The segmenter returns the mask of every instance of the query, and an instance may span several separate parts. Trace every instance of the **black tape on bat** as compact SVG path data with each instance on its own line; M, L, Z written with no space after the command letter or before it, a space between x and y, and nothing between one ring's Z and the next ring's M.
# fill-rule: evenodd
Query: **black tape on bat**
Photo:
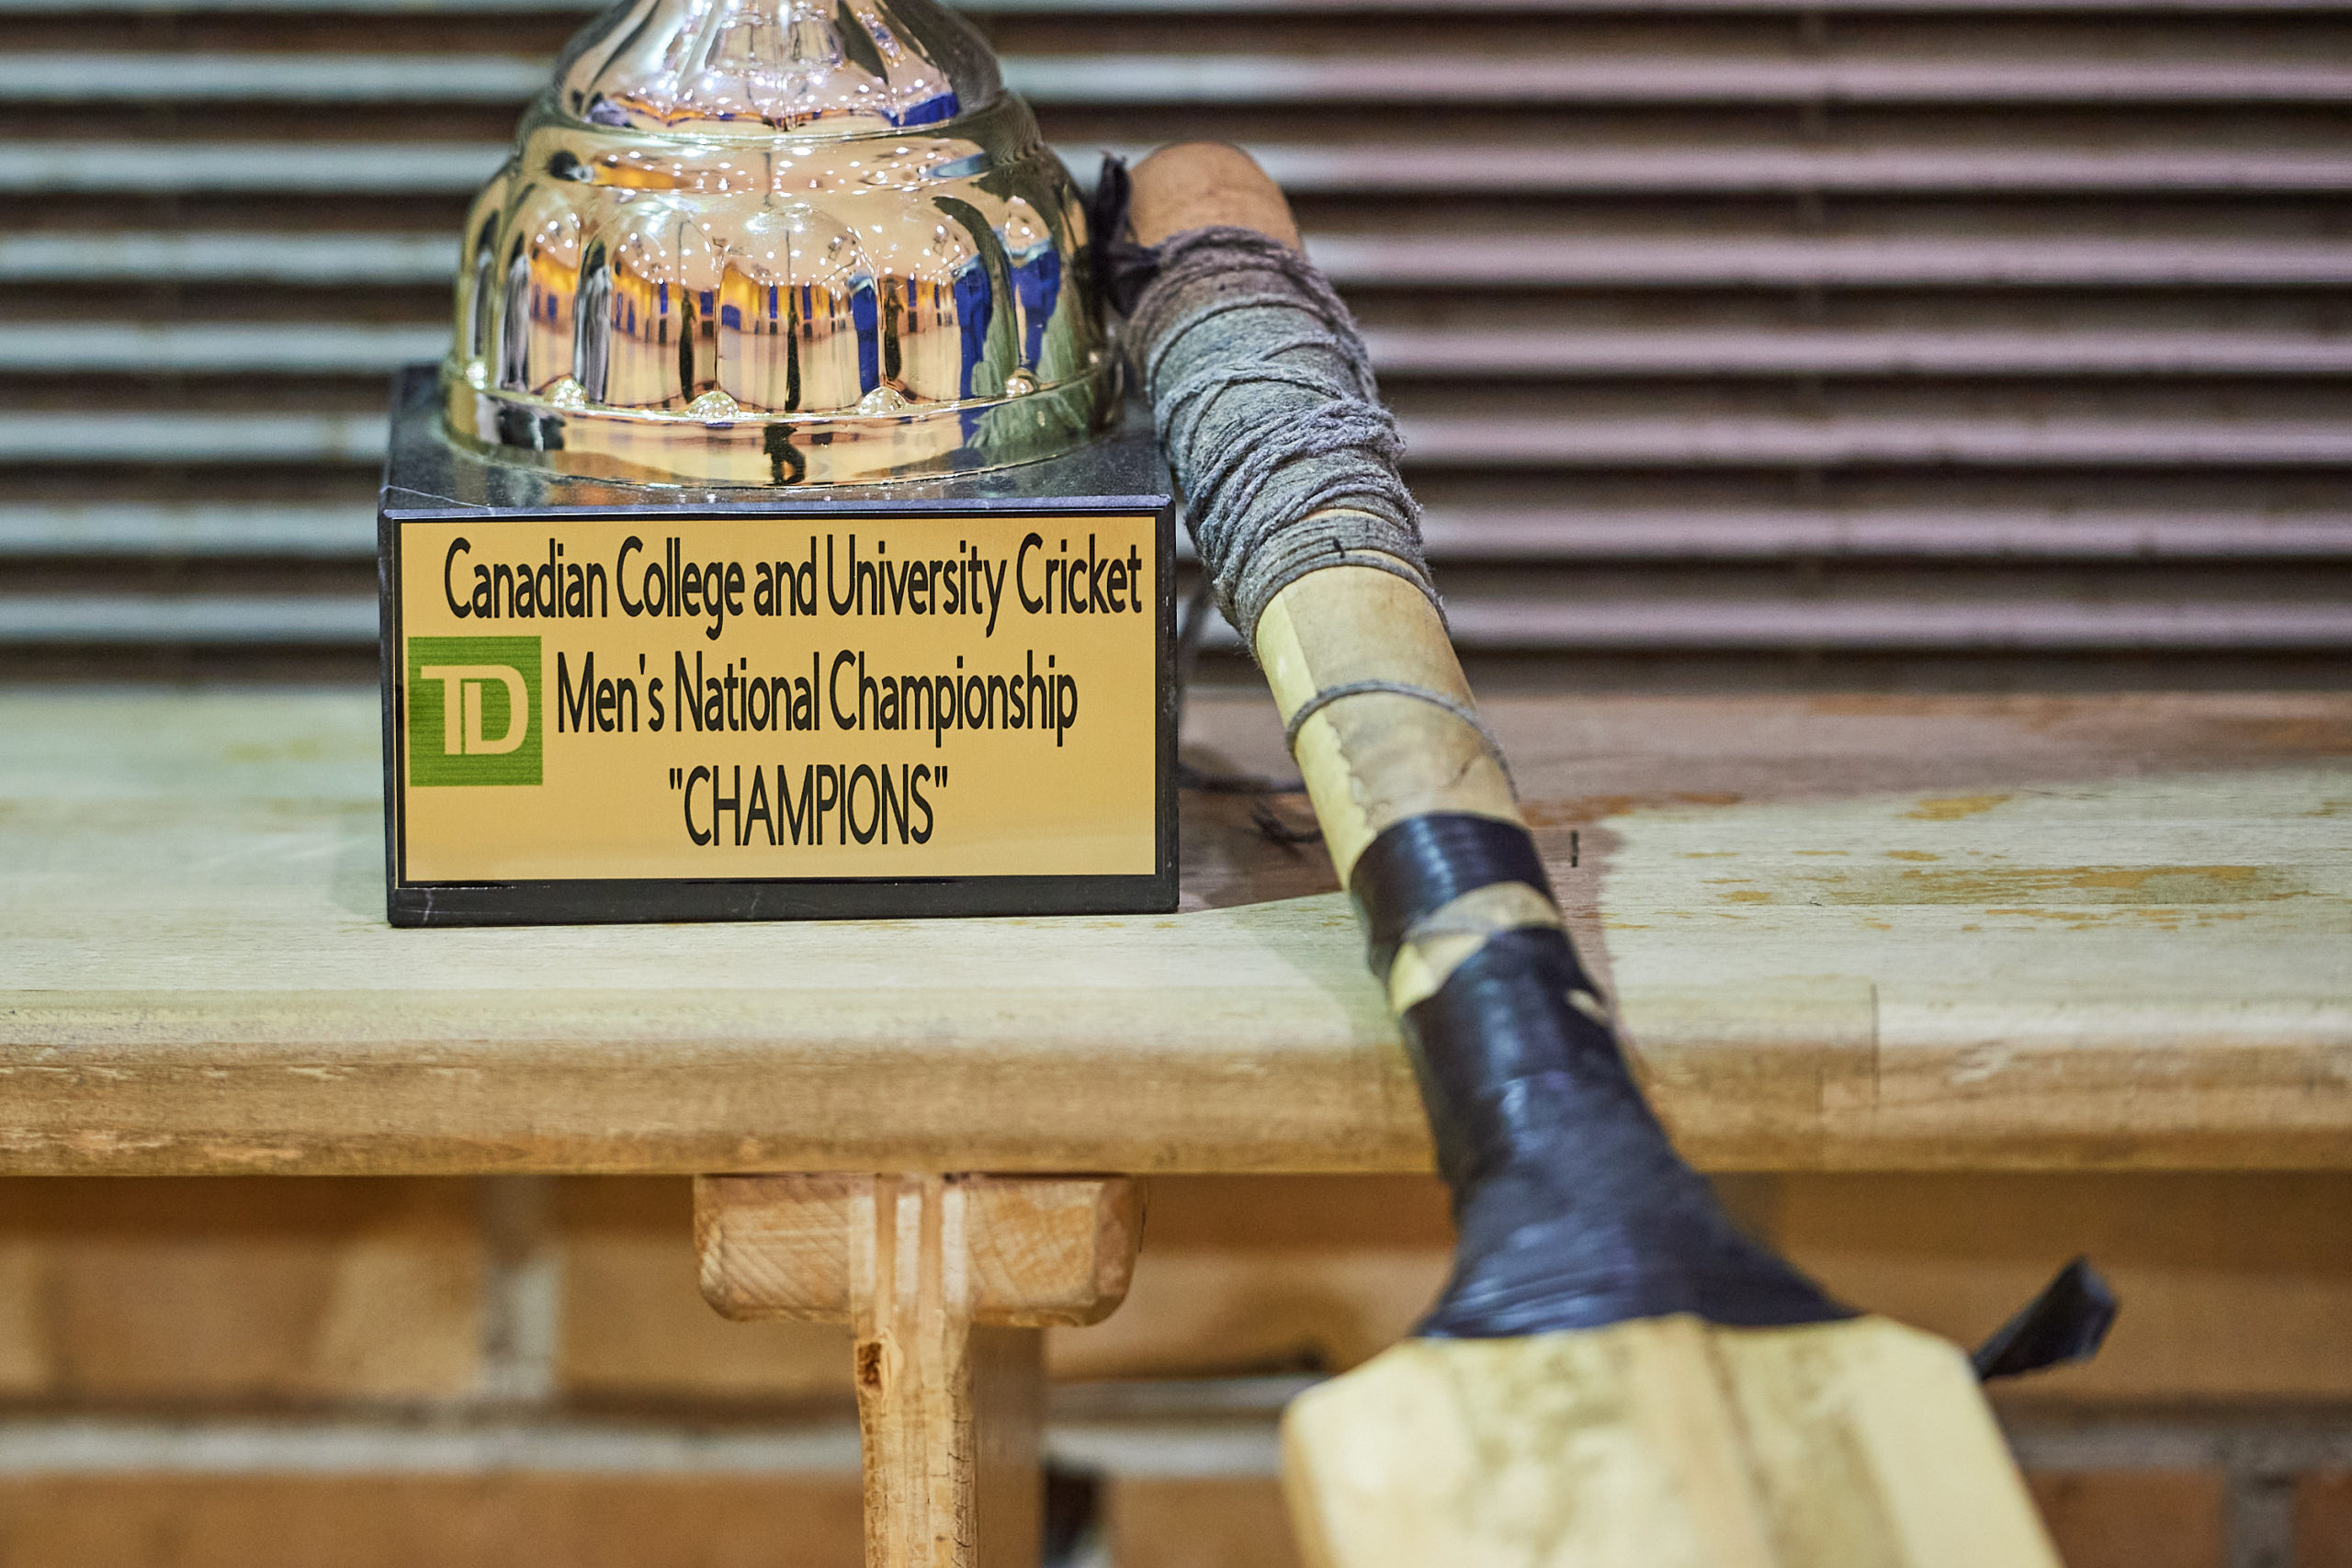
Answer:
M1350 892L1366 933L1369 966L1385 985L1396 954L1412 925L1463 894L1498 884L1523 883L1554 898L1547 874L1529 831L1519 825L1469 813L1425 813L1396 823L1381 832L1362 853L1350 875Z
M1851 1315L1781 1259L1733 1227L1705 1179L1679 1158L1634 1082L1610 1027L1568 1000L1591 989L1563 932L1539 927L1498 933L1452 973L1439 991L1407 1012L1404 1022L1445 1176L1453 1190L1458 1238L1454 1273L1438 1304L1415 1332L1431 1337L1498 1337L1596 1326L1687 1312L1721 1325L1775 1326L1841 1320Z
M1679 1158L1640 1092L1571 944L1559 929L1530 928L1497 932L1402 1019L1459 1230L1454 1275L1418 1334L1436 1337L1504 1337L1687 1313L1729 1326L1772 1326L1841 1320L1852 1314L1728 1222L1706 1180ZM1462 894L1497 883L1522 882L1552 894L1531 836L1523 827L1467 814L1433 813L1402 821L1381 832L1351 870L1350 889L1366 926L1374 970L1384 978L1410 925Z
M2083 1256L2065 1265L2036 1298L2017 1313L1974 1352L1971 1359L1981 1379L1987 1381L2016 1376L2091 1358L2101 1347L2120 1310L2111 1287Z

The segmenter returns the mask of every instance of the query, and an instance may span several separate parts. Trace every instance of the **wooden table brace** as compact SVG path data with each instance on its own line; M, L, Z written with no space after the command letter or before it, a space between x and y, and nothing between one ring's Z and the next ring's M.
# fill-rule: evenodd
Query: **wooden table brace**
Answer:
M1141 1231L1140 1190L1125 1178L827 1175L698 1178L695 1190L702 1292L729 1319L851 1322L861 1428L866 1568L1035 1568L1041 1538L1042 1329L1099 1322L1124 1299Z

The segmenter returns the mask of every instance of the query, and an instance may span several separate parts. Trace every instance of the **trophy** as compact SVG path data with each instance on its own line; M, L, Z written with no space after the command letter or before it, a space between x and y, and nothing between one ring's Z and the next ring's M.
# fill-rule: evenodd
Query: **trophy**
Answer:
M647 0L609 12L573 39L466 221L449 358L401 375L380 515L389 913L400 924L1155 910L1173 908L1172 500L1146 423L1126 418L1119 352L1105 332L1080 193L976 32L928 0Z

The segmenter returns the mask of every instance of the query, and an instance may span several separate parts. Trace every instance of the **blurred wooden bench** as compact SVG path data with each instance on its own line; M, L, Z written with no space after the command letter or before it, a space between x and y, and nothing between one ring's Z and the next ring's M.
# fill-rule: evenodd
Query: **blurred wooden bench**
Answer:
M1101 1173L1419 1170L1430 1160L1410 1074L1319 852L1270 841L1234 797L1187 798L1184 910L1166 918L393 932L383 922L376 707L361 694L64 691L0 695L0 1174L835 1173L842 1181L705 1181L706 1288L737 1314L850 1317L895 1355L859 1362L877 1562L1017 1562L1034 1473L1037 1326L1108 1311L1133 1252L1135 1193ZM2352 701L2332 694L2051 698L1501 698L1489 704L1586 949L1611 986L1663 1112L1702 1166L1742 1170L2352 1168ZM1279 732L1262 698L1198 696L1187 733L1219 765L1280 771Z

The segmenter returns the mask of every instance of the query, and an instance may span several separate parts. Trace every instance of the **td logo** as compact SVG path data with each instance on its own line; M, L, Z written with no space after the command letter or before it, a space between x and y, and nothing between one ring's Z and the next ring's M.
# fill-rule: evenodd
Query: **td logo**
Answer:
M542 781L540 638L534 637L417 637L407 641L407 734L410 785L538 785Z

